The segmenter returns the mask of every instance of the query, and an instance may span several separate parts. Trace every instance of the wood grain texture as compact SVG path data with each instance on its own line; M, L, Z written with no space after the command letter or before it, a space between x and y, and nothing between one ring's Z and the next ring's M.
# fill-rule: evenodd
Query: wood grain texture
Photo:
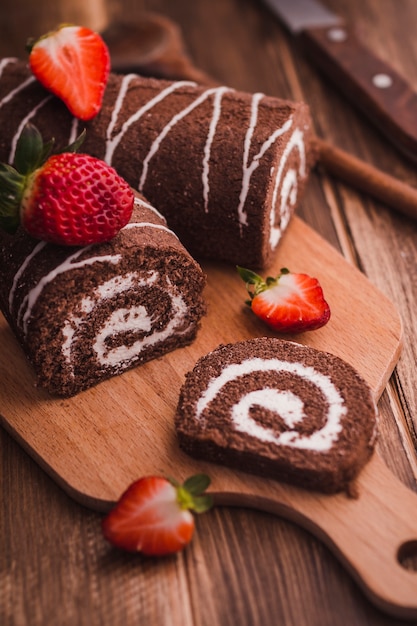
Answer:
M0 482L1 496L0 529L0 623L6 626L105 626L142 624L169 625L239 625L332 626L398 626L409 622L393 618L375 607L364 595L352 577L324 543L294 523L265 512L242 508L219 507L197 519L197 536L187 551L170 559L154 561L113 551L102 541L99 530L101 516L73 502L4 430L0 430ZM159 0L122 0L118 5L133 20L143 8L164 13L180 22L191 57L209 74L237 88L306 100L310 104L319 136L411 184L417 185L417 171L313 69L288 35L256 0L175 1ZM416 334L417 232L414 223L316 170L299 215L360 268L377 287L395 303L404 323L404 347L398 364L379 402L381 436L378 449L393 473L416 492L417 402L416 368L417 354ZM326 0L325 4L346 18L377 54L388 60L417 87L417 43L414 36L417 10L414 0L402 0L400 10L397 0ZM0 46L2 55L19 54L25 37L52 27L57 5L63 12L74 3L44 0L24 6L20 0L13 19L1 9L2 35ZM415 560L409 558L408 565L415 568Z

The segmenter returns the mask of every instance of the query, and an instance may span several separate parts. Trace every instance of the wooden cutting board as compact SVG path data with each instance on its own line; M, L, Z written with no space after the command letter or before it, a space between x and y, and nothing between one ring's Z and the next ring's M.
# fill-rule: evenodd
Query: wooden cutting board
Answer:
M205 264L208 277L206 292L209 310L194 344L103 383L71 399L52 399L34 387L34 376L4 319L0 323L0 410L2 424L67 493L86 506L105 511L132 481L146 474L167 474L181 479L204 470L212 479L211 489L217 505L248 506L283 515L307 528L330 546L376 604L391 613L402 616L417 616L417 577L400 566L397 559L398 550L405 551L404 545L417 540L417 496L396 480L376 454L358 480L359 497L353 500L345 495L325 496L188 458L179 450L173 425L173 416L184 374L193 367L197 359L221 343L232 342L256 336L271 335L245 304L246 288L233 267L217 264ZM399 357L402 331L400 319L392 303L323 239L298 218L294 218L279 248L276 261L268 273L276 274L282 266L312 274L319 278L332 311L331 321L321 330L296 336L297 341L335 354L352 364L368 382L378 400Z

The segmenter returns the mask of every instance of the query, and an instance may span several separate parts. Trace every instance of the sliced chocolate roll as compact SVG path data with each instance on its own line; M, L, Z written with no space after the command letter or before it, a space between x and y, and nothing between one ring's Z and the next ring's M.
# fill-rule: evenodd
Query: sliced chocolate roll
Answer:
M180 447L190 455L244 471L328 493L346 490L370 457L374 449L376 429L376 407L368 385L351 366L336 356L294 343L273 338L259 338L234 344L222 345L198 361L194 369L187 376L181 391L175 419L175 424Z
M202 87L188 81L170 82L140 77L136 75L110 76L100 113L89 123L79 123L72 118L62 102L48 93L31 75L25 64L14 59L2 59L0 66L0 162L12 161L17 140L25 123L29 120L37 126L46 140L54 136L59 146L67 145L86 126L88 134L82 150L108 162L136 189L142 192L163 215L189 251L197 258L219 259L252 267L267 266L301 197L314 157L311 147L311 121L307 105L256 94L241 93L227 87Z
M195 338L205 307L202 294L205 278L200 267L183 247L174 233L167 228L164 218L142 197L136 197L131 221L108 243L73 248L40 242L21 232L15 236L0 234L0 306L35 370L38 385L54 395L71 396L101 381L181 346L187 345Z

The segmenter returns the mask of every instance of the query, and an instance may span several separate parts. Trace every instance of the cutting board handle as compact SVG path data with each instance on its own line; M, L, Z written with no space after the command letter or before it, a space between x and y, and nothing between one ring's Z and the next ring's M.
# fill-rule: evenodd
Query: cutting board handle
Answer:
M351 498L344 494L329 496L293 489L280 491L278 497L266 495L262 488L259 493L225 493L213 494L216 505L245 506L262 510L288 518L310 531L332 550L374 604L386 612L397 617L411 619L417 617L417 571L406 569L399 561L409 551L417 556L417 495L401 483L390 471L376 453L358 480L358 498Z

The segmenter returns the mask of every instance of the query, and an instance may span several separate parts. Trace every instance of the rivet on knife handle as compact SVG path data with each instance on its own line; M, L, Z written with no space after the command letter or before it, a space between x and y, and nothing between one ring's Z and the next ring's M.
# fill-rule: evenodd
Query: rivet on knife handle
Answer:
M348 98L366 114L395 145L410 157L417 160L417 94L413 92L409 84L387 64L376 56L358 40L353 31L342 25L328 28L315 28L305 29L299 36L309 58L319 68L339 87Z

